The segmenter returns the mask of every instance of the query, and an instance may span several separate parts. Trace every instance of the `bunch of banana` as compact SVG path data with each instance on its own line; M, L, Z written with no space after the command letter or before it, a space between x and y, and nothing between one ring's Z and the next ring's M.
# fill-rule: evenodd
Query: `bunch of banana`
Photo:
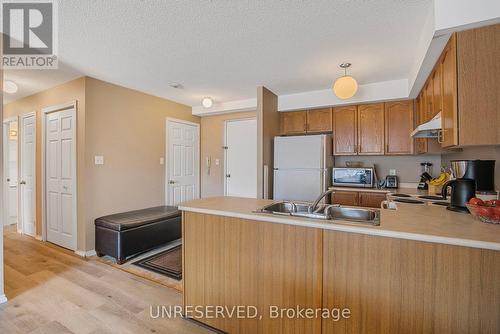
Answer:
M438 177L431 180L429 182L430 185L437 186L442 185L449 180L450 176L451 175L445 172L440 172L442 173Z

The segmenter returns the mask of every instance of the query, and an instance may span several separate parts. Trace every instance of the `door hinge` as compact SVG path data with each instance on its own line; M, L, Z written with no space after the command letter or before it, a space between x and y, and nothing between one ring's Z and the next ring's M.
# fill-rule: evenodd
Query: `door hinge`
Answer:
M226 174L225 176L226 178L230 178L232 176L230 174Z
M223 149L226 150L228 149L228 146L222 146Z

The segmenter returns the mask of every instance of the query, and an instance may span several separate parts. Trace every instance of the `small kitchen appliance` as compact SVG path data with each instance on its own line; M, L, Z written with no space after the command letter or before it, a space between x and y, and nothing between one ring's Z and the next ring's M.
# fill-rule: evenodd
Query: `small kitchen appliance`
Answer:
M374 188L374 168L354 168L334 167L332 174L332 181L334 186L358 187L365 188Z
M431 171L432 167L432 163L428 162L424 162L420 164L421 168L420 182L419 183L417 188L421 190L427 190L428 188L428 181L432 180Z
M474 179L460 178L462 179L457 179L446 182L443 186L441 196L442 194L443 199L447 199L447 191L448 187L451 187L451 195L450 204L447 208L447 210L460 212L469 213L469 211L466 206L467 202L476 195L476 183Z
M387 175L386 178L385 184L385 188L398 188L398 179L396 175Z
M476 191L494 191L495 189L494 173L495 169L495 160L451 160L451 169L453 174L457 179L461 178L468 179L472 179L476 181Z

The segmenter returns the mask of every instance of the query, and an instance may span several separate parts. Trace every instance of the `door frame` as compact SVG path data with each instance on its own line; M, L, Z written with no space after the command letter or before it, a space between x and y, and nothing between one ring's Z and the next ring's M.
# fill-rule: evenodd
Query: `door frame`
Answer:
M23 156L23 140L24 136L23 123L24 119L30 117L35 117L34 136L34 150L35 158L33 161L34 166L33 167L34 171L33 176L33 189L35 196L34 208L35 214L35 229L33 237L37 238L36 227L36 164L36 154L37 142L36 119L36 111L25 113L19 116L20 119L18 128L19 130L19 162L18 166L19 174L19 178L23 178L23 165L24 163L22 158ZM19 193L19 211L18 232L25 234L25 230L24 223L25 221L23 213L24 206L23 197L20 190Z
M78 248L78 230L77 211L78 213L77 200L78 191L77 184L77 159L78 155L77 148L77 126L78 122L77 117L77 101L74 100L69 102L57 105L42 108L42 130L41 149L42 155L41 169L42 187L41 191L42 201L42 240L47 242L47 220L46 216L47 212L46 205L46 193L45 195L46 187L46 149L45 145L46 139L46 116L51 113L73 108L75 111L75 125L73 129L73 150L74 154L73 159L73 171L75 176L73 179L72 186L74 190L73 203L75 209L73 215L75 231L75 249L72 250L76 252Z
M201 149L200 145L201 141L200 134L200 124L193 122L179 119L170 117L166 117L165 124L165 159L164 157L165 165L165 178L164 183L165 201L165 205L168 205L168 190L169 170L168 147L169 149L168 136L169 136L168 129L169 122L179 123L196 127L198 140L197 141L197 149L198 163L196 167L197 179L197 197L200 198L201 190L201 177L200 168L201 160L200 153Z
M228 119L224 121L224 156L223 154L224 160L224 168L223 172L224 186L224 196L227 196L227 176L226 178L227 172L227 154L228 150L225 148L228 147L227 136L227 127L228 123L233 122L242 121L255 120L257 123L257 117L246 117L244 118L240 118ZM257 194L258 182L257 184L256 191L256 196ZM257 132L256 134L256 139L257 137Z
M3 151L2 151L4 155L3 160L4 178L6 177L5 172L7 169L8 159L5 159L5 154L10 151L8 149L9 144L8 135L9 135L7 131L4 131L6 125L14 121L18 122L18 132L17 151L16 168L18 172L17 198L17 220L16 229L19 233L20 212L19 209L20 209L19 194L20 196L19 185L19 168L20 164L19 157L19 140L20 138L19 119L17 116L13 116L4 119L2 123L3 147ZM7 206L8 200L4 200L4 206L2 224L5 224L9 219L9 211ZM5 178L2 182L2 190L3 198L6 199L8 198L8 185Z

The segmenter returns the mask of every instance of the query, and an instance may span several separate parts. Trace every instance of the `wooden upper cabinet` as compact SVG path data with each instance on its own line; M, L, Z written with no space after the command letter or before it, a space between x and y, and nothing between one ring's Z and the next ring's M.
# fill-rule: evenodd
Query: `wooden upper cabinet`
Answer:
M456 38L456 34L452 34L451 38L442 54L440 61L442 72L442 109L441 114L442 126L441 143L442 147L449 147L458 145L458 121L457 98L457 89Z
M376 104L358 105L358 154L369 155L383 155L384 153L385 134L384 127L384 103L378 103Z
M343 106L333 108L333 117L334 155L357 155L357 106Z
M430 77L425 87L424 93L425 99L425 104L423 112L423 120L422 124L428 121L433 117L431 117L433 109L433 82Z
M500 145L500 23L480 28L459 32L457 34L458 104L459 145Z
M323 108L321 109L307 110L307 133L318 132L332 132L332 108Z
M413 139L410 135L414 127L413 114L413 101L409 100L404 101L390 102L385 103L385 153L391 155L404 155L413 154Z
M434 71L432 78L432 86L433 92L432 105L432 109L429 116L429 119L431 119L442 110L442 84L441 79L442 75L441 74L442 70L441 65L442 64L438 63Z
M281 134L302 134L306 133L307 119L307 111L299 111L295 112L281 112Z

